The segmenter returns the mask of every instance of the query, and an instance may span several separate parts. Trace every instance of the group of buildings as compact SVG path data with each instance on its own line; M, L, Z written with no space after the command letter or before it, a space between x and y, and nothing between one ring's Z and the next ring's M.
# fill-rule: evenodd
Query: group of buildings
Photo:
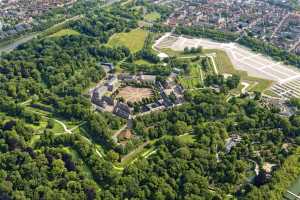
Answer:
M19 0L0 0L0 39L3 39L9 36L15 35L23 32L32 28L36 22L34 21L34 17L40 15L45 14L45 12L53 8L67 6L71 5L77 1L75 0Z
M184 96L183 98L184 91L182 87L175 82L177 74L175 73L171 73L167 80L163 84L156 80L156 76L152 75L145 75L143 74L133 75L125 73L118 74L118 75L112 72L114 68L112 64L106 63L102 63L101 65L107 73L105 80L100 82L95 88L91 89L89 93L91 100L96 110L102 111L111 112L120 117L127 119L133 118L133 107L128 105L128 102L122 101L113 94L121 87L128 84L137 83L137 84L144 83L152 85L159 93L160 98L157 101L144 105L139 114L146 114L155 111L182 104L184 101Z
M197 1L182 1L182 6L174 10L174 11L168 19L166 23L171 26L181 25L188 26L200 26L219 29L220 30L242 33L244 30L258 38L271 42L277 46L300 55L300 14L293 10L287 6L283 5L287 2L278 0L276 3L280 3L280 5L273 3L268 0L243 0L245 1L237 0L199 0ZM168 1L170 5L178 0L171 0L173 1Z
M96 109L100 111L106 111L111 112L121 117L126 119L130 118L132 112L132 108L128 106L126 102L122 102L116 99L112 94L122 85L120 84L125 84L130 82L143 83L147 83L154 84L156 80L156 76L150 75L144 75L142 74L138 75L134 75L122 73L123 74L116 75L113 71L115 67L112 63L99 63L105 71L107 75L104 81L100 82L96 87L90 90L90 94L91 100Z

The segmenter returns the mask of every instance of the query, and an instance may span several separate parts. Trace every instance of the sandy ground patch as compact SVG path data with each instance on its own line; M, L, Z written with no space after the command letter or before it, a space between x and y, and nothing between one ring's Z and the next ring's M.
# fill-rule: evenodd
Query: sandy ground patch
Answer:
M143 98L147 98L152 97L153 93L151 89L147 88L137 88L129 86L122 88L119 92L118 97L123 97L126 102L132 102L132 103L141 101Z

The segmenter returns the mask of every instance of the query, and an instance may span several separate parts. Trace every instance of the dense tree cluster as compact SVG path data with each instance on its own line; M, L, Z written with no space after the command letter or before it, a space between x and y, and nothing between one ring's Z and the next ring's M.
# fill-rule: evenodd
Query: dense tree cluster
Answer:
M93 199L99 196L100 192L97 184L83 173L83 168L84 164L73 156L68 153L64 148L44 148L39 151L36 151L26 144L33 134L33 130L22 121L7 121L5 124L1 119L0 126L0 159L1 163L0 168L0 199L54 199L59 198L68 199L73 199L75 194L77 199Z
M246 180L249 175L248 171L253 169L252 163L247 159L254 160L261 166L264 162L274 162L279 168L284 162L286 157L292 153L292 148L288 151L281 148L283 144L296 139L299 133L299 127L293 120L294 116L288 120L279 116L278 114L267 110L252 100L246 100L234 98L227 103L221 95L215 95L206 90L201 93L193 94L187 93L186 98L191 100L192 104L186 104L178 108L165 112L158 112L145 116L136 119L134 125L136 133L147 138L163 138L167 135L182 135L188 133L192 133L196 136L198 145L190 147L187 158L191 158L190 163L194 160L193 154L194 148L204 152L203 155L210 155L211 160L203 162L210 165L209 169L202 170L204 166L197 160L197 164L201 165L201 170L193 168L195 175L204 172L209 185L222 190L219 195L226 193L234 193L241 198L254 188L257 193L260 192L262 196L264 191L259 189L254 185L258 184L259 179L254 179L253 184L248 184ZM242 141L227 153L225 141L227 137L238 134L242 137ZM158 161L157 158L166 154L159 145L159 152L157 156L153 156L154 163L160 163L155 168L163 166L170 159L162 158L163 161ZM177 142L173 149L174 152L180 151ZM234 189L234 185L240 185L244 185L238 190ZM265 179L264 182L269 184L270 179ZM256 152L260 152L260 157L257 157ZM169 165L166 170L172 168ZM282 188L280 192L285 192ZM218 153L218 159L215 157ZM211 174L208 172L212 169ZM182 161L177 163L185 163ZM216 164L216 168L212 167ZM251 197L250 193L247 197ZM164 197L169 199L170 197Z
M124 47L111 48L103 44L113 33L123 31L134 27L141 14L129 11L129 9L116 6L107 13L89 12L87 16L69 25L82 35L53 38L41 38L20 46L14 51L1 57L0 70L0 199L147 199L154 200L227 199L229 194L239 199L280 199L287 188L300 172L297 146L300 142L300 118L298 113L288 118L282 117L275 109L269 110L263 107L256 101L246 97L226 99L225 93L216 93L210 89L192 90L185 93L186 102L180 106L138 117L133 120L133 131L136 137L125 146L117 146L112 137L112 131L119 130L126 121L107 113L96 113L92 111L89 100L81 94L92 83L103 79L105 73L100 66L101 61L115 63L127 59L120 67L132 73L141 72L163 76L169 75L173 66L188 71L190 64L171 58L168 66L152 65L137 65L132 62L135 56L155 62L157 58L150 49L152 38L147 39L144 49L136 55L131 55L130 51ZM233 41L237 35L192 27L176 29L178 33L191 34L198 36L204 36L223 41ZM55 122L52 116L86 122L79 131L66 134L52 132ZM145 145L146 150L152 151L148 157L142 155L122 170L112 163L119 161L121 157L141 144ZM217 85L224 88L232 89L238 86L240 78L235 75L226 79L222 76L206 76L206 86ZM254 41L249 41L260 51L270 51L281 58L281 53L267 46L262 47ZM267 162L275 164L278 169L268 174L261 167ZM46 120L36 113L29 111L26 106L50 113ZM148 7L149 11L161 11L158 6L149 7L148 2L136 1L136 4ZM290 103L299 108L299 99L292 99ZM260 171L258 175L253 172L257 164ZM30 99L27 106L19 102ZM184 141L185 136L192 137L192 141ZM46 123L45 129L41 128L41 122ZM230 146L230 140L238 140ZM204 59L202 66L208 65ZM163 13L168 11L161 8Z
M227 91L232 89L237 88L240 83L240 77L238 75L234 75L225 79L223 75L208 75L205 79L205 83L207 86L211 86L216 85L220 87L222 91Z
M89 36L96 37L102 42L107 42L110 36L117 32L128 31L133 28L137 28L137 22L134 20L127 20L123 18L117 16L120 16L121 10L118 10L118 14L112 13L107 13L105 12L99 13L99 11L95 11L95 12L87 14L84 18L75 21L70 24L70 28L71 27L76 30L83 34L85 34ZM130 14L126 13L126 15L132 16Z
M193 27L177 27L175 31L177 35L178 34L190 35L192 36L201 37L210 38L217 41L226 42L230 42L236 40L239 36L239 35L234 33L228 32L224 32L217 30L200 27L196 26L191 26Z

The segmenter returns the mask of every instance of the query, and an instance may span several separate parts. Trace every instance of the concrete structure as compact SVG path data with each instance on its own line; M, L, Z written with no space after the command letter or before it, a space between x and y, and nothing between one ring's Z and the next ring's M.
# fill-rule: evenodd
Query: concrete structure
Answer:
M152 75L140 75L139 78L140 81L146 83L153 83L154 84L156 80L156 76Z

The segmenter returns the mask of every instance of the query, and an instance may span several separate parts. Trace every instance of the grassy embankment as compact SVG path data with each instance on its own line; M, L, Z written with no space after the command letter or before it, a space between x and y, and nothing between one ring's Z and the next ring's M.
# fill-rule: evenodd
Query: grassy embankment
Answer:
M72 29L65 28L67 29L62 29L48 36L49 37L60 37L65 36L76 35L80 35L80 33Z
M241 77L241 81L249 83L250 85L248 89L250 91L258 91L262 92L264 91L271 86L272 82L272 81L264 79L248 76L247 72L246 71L236 70L227 54L224 51L215 49L205 49L204 52L206 54L210 54L215 53L215 57L214 57L218 70L219 74L235 74L240 76ZM178 58L188 56L196 56L201 54L189 54L187 55L182 52L172 51L174 50L168 49L163 49L163 52L169 55L170 56L175 56ZM238 87L238 91L232 91L235 93L239 93L242 87Z

